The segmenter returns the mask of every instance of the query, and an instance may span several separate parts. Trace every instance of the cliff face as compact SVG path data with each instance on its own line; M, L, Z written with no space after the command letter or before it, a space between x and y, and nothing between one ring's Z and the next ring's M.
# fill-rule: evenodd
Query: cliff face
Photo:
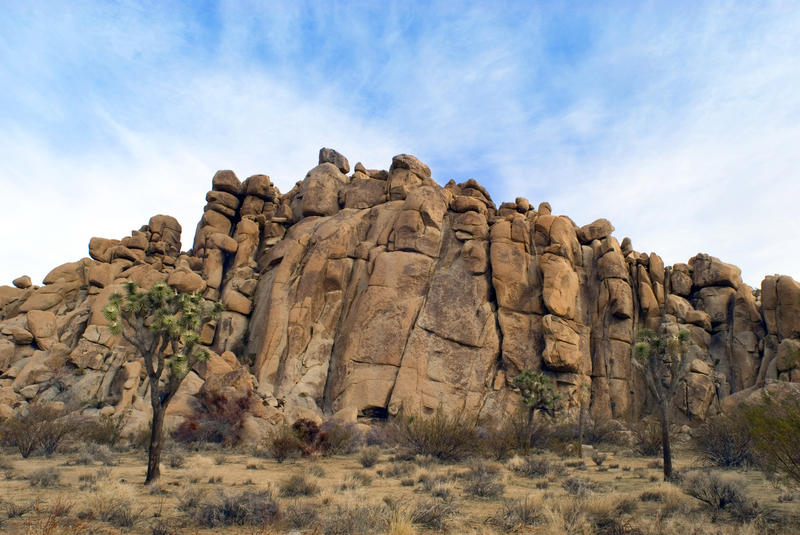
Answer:
M202 393L211 390L254 391L260 399L248 425L255 430L284 419L330 415L378 415L429 411L441 406L488 415L502 415L520 404L510 380L524 368L542 369L556 381L568 407L576 407L579 384L591 384L591 413L597 417L636 418L648 406L643 380L631 365L633 334L642 327L689 330L694 361L675 408L691 419L702 419L727 396L770 380L800 381L800 285L787 276L768 276L757 293L742 282L738 268L701 253L685 263L666 267L657 255L635 252L626 238L620 245L604 218L579 228L566 216L553 216L547 202L535 208L523 198L496 206L486 190L474 180L438 186L425 164L410 155L395 156L388 172L356 166L351 176L348 161L334 150L322 149L318 164L289 192L281 195L264 174L241 181L230 171L219 171L215 177L190 251L180 253L180 225L170 216L158 216L123 240L91 239L88 258L53 269L39 288L22 278L0 289L0 417L34 400L92 404L107 414L131 408L145 419L147 380L136 354L108 332L101 310L109 295L130 279L145 287L162 278L182 291L197 291L226 305L222 318L203 329L202 342L213 350L212 358L188 375L169 411L176 420L202 410Z

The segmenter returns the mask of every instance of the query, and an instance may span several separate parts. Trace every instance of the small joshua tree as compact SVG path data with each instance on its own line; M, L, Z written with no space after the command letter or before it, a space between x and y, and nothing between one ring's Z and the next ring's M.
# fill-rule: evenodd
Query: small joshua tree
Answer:
M555 415L560 397L556 392L552 382L547 376L540 372L529 369L525 369L520 374L513 378L513 383L520 391L523 404L527 407L528 411L527 421L529 432L532 428L535 412L540 411L552 417Z
M657 335L652 329L641 329L637 335L637 342L635 346L635 359L631 362L643 372L648 388L658 403L661 427L663 459L663 468L665 480L670 480L672 476L672 460L669 433L669 407L681 381L684 377L689 364L687 353L689 346L689 331L681 330L675 335Z
M196 363L209 357L207 351L198 346L200 328L205 322L218 316L223 308L219 302L208 305L198 293L191 294L179 293L163 281L157 281L150 290L138 289L135 283L126 283L125 294L113 293L103 311L105 317L109 320L112 333L121 335L136 348L143 358L149 380L151 404L153 413L148 453L148 464L145 485L161 477L159 464L163 441L163 426L166 409L184 377Z

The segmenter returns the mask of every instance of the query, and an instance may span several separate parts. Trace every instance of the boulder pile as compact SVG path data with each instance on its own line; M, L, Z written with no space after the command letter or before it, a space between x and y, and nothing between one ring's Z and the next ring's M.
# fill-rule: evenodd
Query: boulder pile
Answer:
M241 180L231 171L216 172L190 250L181 252L181 225L171 216L158 215L123 239L91 238L86 258L54 268L39 287L25 275L0 288L0 419L35 401L85 407L84 413L114 414L131 410L133 426L149 419L148 385L141 358L123 340L112 335L101 312L110 295L130 280L145 288L162 279L181 292L197 292L224 305L222 317L203 326L201 340L212 356L187 375L168 412L172 426L207 409L205 400L250 396L245 438L255 440L276 423L304 418L319 420L337 414L352 419L365 416L425 413L443 407L499 418L520 406L512 378L527 368L543 371L557 384L567 412L577 409L581 384L591 384L590 412L595 418L639 418L650 404L642 377L632 364L635 333L642 328L690 331L693 361L673 409L689 422L702 420L732 394L777 381L800 382L800 284L786 276L767 276L756 291L742 282L739 268L702 253L685 263L666 266L659 255L635 251L629 239L616 240L613 224L603 218L580 227L542 201L538 207L523 197L496 205L485 188L473 180L436 184L428 167L410 154L394 156L388 171L355 166L333 149L321 149L318 163L289 192L281 194L265 174Z

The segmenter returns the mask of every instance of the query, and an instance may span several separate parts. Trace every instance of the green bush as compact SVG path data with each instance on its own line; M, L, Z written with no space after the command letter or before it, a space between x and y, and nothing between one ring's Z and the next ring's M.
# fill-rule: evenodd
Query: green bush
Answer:
M800 486L800 393L797 392L778 400L766 395L762 404L744 408L742 412L753 440L755 452L763 459L762 468L778 471Z

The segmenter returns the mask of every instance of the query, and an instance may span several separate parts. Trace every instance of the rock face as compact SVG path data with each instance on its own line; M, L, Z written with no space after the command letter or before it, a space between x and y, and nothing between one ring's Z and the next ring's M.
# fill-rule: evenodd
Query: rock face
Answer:
M742 283L739 269L702 253L684 263L666 267L658 255L636 252L627 237L620 246L611 223L603 218L578 228L567 216L553 215L549 203L534 204L522 198L496 205L487 191L474 180L438 186L427 166L411 155L395 156L388 171L368 169L357 162L351 176L348 160L333 149L321 149L318 164L287 193L281 194L264 174L241 180L231 171L216 172L190 250L181 253L181 227L173 217L158 215L123 239L91 238L88 258L56 267L37 287L25 276L0 289L0 405L4 415L35 400L107 406L106 413L133 410L139 423L148 417L147 378L138 354L109 332L101 311L109 296L129 280L147 288L160 279L182 292L198 292L225 305L221 318L204 326L200 338L212 357L185 377L169 417L174 423L203 409L209 395L256 396L247 425L257 437L259 428L299 417L323 418L335 413L365 415L430 412L441 406L497 418L515 409L520 403L512 378L527 368L542 370L555 381L569 411L577 407L579 384L591 384L591 413L596 417L637 418L650 407L643 381L631 360L636 331L644 327L690 331L693 363L674 408L687 419L702 420L728 396L773 381L800 381L800 284L785 276L767 276L758 292Z

